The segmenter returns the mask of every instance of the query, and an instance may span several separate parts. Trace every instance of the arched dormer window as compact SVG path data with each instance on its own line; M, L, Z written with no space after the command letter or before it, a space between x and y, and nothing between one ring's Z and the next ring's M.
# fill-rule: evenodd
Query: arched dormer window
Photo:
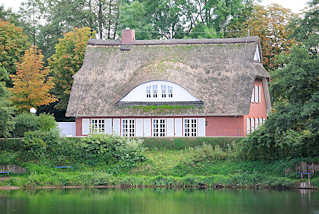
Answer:
M163 103L168 102L202 102L192 95L185 89L177 84L171 82L165 81L152 81L143 83L135 88L119 101L122 102L159 102Z

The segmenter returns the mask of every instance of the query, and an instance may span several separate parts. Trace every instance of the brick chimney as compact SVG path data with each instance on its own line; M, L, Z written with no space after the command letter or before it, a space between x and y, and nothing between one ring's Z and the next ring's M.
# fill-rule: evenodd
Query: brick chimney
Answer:
M135 30L132 30L128 28L127 28L123 30L122 31L122 44L129 44L133 43L133 42L135 39Z

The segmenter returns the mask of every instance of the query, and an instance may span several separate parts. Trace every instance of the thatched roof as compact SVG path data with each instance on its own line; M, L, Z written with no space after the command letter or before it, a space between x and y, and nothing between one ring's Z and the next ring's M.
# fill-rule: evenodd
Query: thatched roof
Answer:
M257 78L264 79L270 76L260 63L254 61L254 55L259 41L257 37L247 37L249 38L229 39L177 40L157 40L135 41L126 47L124 52L120 41L108 41L90 40L85 55L83 66L75 75L66 116L84 117L95 116L151 116L188 115L197 116L202 115L235 116L249 114L250 101L255 79ZM163 80L175 83L186 89L192 95L202 101L202 105L196 105L185 108L177 106L170 108L156 108L124 106L119 106L118 102L133 89L143 83L155 80ZM268 87L266 92L269 97Z

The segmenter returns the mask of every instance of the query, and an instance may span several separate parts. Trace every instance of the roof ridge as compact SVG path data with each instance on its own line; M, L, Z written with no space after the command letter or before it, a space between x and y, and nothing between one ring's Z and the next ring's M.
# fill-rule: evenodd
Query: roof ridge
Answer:
M205 39L180 39L158 40L135 40L132 42L128 44L124 44L121 40L108 40L90 39L88 42L89 45L100 46L109 46L130 45L168 45L189 44L229 44L244 43L248 43L259 42L259 37L255 36L250 36L252 37L231 38L227 38Z

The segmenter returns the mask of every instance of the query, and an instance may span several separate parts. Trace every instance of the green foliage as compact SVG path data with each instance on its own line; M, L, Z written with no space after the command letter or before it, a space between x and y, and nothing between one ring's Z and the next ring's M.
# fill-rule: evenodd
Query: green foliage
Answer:
M53 75L53 80L55 84L55 88L53 90L54 94L59 100L55 107L58 109L66 110L73 81L73 75L81 68L87 44L89 39L94 37L94 32L92 32L90 28L86 27L80 29L76 28L72 31L65 34L63 39L60 39L58 44L56 46L56 52L49 60L49 67Z
M15 74L16 70L16 63L19 62L21 57L24 53L25 49L27 49L29 45L28 41L28 37L23 33L21 28L17 27L9 22L4 21L0 19L0 53L1 51L0 58L0 68L4 68L9 74ZM8 83L11 81L7 81Z
M127 168L133 167L137 162L145 160L144 156L141 154L142 150L142 141L138 139L130 138L126 138L114 136L100 135L93 135L86 138L82 139L82 143L81 148L82 146L83 151L89 159L97 161L102 161L107 163L112 164L120 162L122 167Z
M41 114L38 116L34 115L36 114L26 113L21 113L14 118L15 126L14 133L15 137L23 137L25 132L40 130L43 131L49 131L53 129L56 129L57 125L55 119L52 115L46 114Z
M20 152L24 151L24 146L23 139L21 138L8 138L6 139L0 139L0 151L18 152Z
M305 12L304 16L300 19L296 19L296 21L291 25L298 26L294 32L294 36L297 40L298 41L302 42L309 48L311 48L311 51L318 54L318 49L315 47L318 47L319 41L318 28L319 30L319 1L317 0L313 0L308 2L309 8Z
M16 137L23 137L25 132L38 130L40 128L39 125L38 117L36 115L29 113L24 113L17 115L14 119L15 124L14 135Z
M40 114L38 117L39 129L42 131L50 131L51 129L55 129L57 128L57 124L55 120L54 116L47 114Z
M14 127L13 116L14 112L14 108L10 100L10 95L5 85L6 85L5 80L8 80L8 75L6 71L3 67L0 67L0 138L2 137L6 137L10 136L10 132L12 131Z
M120 27L122 29L130 28L131 29L135 29L136 31L135 38L138 40L152 39L152 25L145 18L147 15L145 5L141 2L137 1L133 1L133 2L129 4L130 3L123 4L120 9L121 11L119 19Z
M182 137L178 138L144 138L143 141L143 146L151 150L182 150L190 148L192 148L200 146L204 144L208 145L212 145L214 147L218 145L222 148L227 148L229 144L235 144L241 140L241 138L221 137L199 137L193 138L185 137Z
M0 154L0 165L3 165L14 164L18 163L19 153L7 152L2 151Z
M59 133L57 129L53 129L49 131L45 131L39 130L26 132L24 138L25 156L24 154L25 159L30 160L39 160L44 159L46 156L49 157L55 154L54 153L55 149L57 149L57 145L59 140Z
M244 144L243 155L249 159L264 159L269 160L302 157L315 157L319 152L319 144L318 146L319 134L318 128L319 122L319 63L319 59L318 55L314 55L302 47L296 47L291 50L291 54L287 55L282 55L279 59L283 67L272 73L271 91L276 102L273 108L274 109L264 126L253 133L245 140Z

